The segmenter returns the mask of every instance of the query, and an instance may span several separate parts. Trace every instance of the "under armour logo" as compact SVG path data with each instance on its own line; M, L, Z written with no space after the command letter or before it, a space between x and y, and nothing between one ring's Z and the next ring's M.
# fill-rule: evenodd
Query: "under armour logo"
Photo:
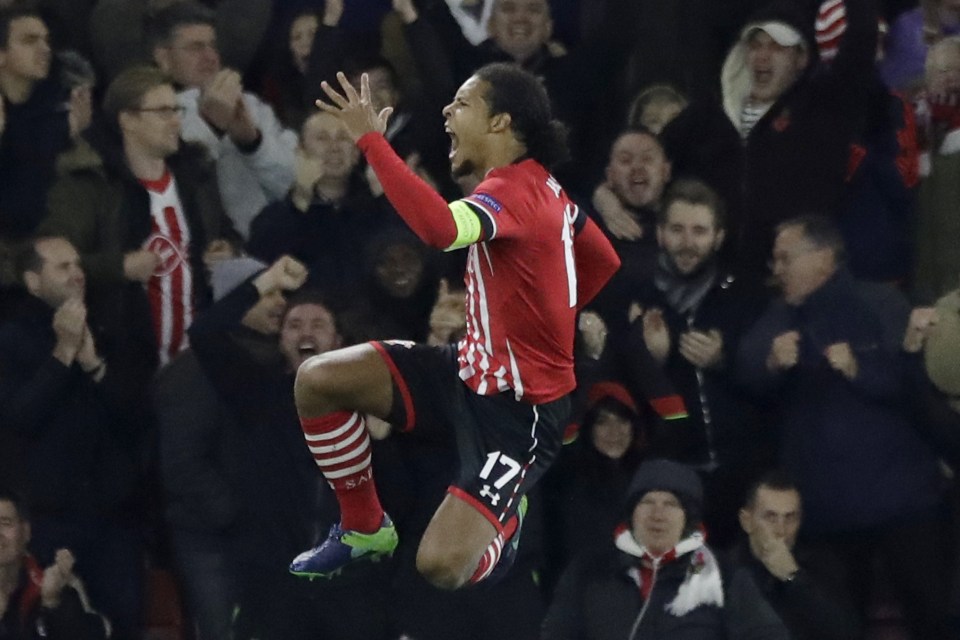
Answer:
M489 484L485 484L480 492L480 496L485 498L489 498L492 505L496 507L500 499L500 494L495 492L491 491Z

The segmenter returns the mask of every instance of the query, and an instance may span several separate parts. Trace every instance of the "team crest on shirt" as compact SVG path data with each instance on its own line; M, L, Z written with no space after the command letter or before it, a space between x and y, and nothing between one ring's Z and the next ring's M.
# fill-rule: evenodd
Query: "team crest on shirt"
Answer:
M158 255L161 259L154 271L153 277L162 277L170 274L182 264L185 260L182 250L172 239L166 236L158 234L153 234L147 240L145 244L146 249Z
M475 193L470 197L475 201L490 208L493 212L500 213L503 207L501 203L490 195L483 193Z

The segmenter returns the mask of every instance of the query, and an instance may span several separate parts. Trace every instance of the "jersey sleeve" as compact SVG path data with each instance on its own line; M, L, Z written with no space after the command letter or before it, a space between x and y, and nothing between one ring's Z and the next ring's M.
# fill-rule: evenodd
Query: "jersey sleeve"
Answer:
M574 252L577 277L577 308L581 309L588 304L607 283L620 266L620 260L612 245L593 220L588 217L581 208L574 222L575 237L574 242Z
M452 246L461 234L460 224L469 224L469 218L465 218L462 211L458 215L434 189L413 172L395 152L385 138L380 133L367 133L356 142L380 181L386 196L401 217L415 234L425 243L437 248L446 249Z

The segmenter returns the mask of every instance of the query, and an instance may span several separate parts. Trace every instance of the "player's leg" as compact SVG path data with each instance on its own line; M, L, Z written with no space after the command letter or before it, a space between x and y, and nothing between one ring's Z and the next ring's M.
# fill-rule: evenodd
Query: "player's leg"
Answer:
M439 588L456 589L468 583L488 548L498 535L498 531L485 515L466 502L448 493L435 513L422 538L417 555L417 568L427 581Z
M295 387L295 400L307 444L318 466L335 493L341 509L341 522L333 527L324 543L299 555L290 566L293 573L306 576L331 576L351 562L360 558L373 559L392 553L397 541L394 525L385 514L377 495L371 464L370 437L365 424L364 413L386 418L389 414L393 395L391 373L377 349L370 344L362 344L320 355L305 362L298 372Z
M519 533L527 507L526 493L533 487L559 452L562 441L562 421L569 414L569 398L564 398L542 405L520 403L505 395L483 397L467 392L465 410L454 416L461 472L428 526L418 550L417 567L427 580L441 588L453 589L487 580L496 581L508 571L516 556Z

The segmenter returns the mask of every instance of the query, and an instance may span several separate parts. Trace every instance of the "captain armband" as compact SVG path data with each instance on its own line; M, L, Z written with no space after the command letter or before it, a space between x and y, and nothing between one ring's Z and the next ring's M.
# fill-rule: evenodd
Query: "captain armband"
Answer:
M483 232L483 227L480 219L475 210L462 200L459 200L448 204L457 230L457 235L455 241L444 251L450 251L462 248L475 243L481 239Z

